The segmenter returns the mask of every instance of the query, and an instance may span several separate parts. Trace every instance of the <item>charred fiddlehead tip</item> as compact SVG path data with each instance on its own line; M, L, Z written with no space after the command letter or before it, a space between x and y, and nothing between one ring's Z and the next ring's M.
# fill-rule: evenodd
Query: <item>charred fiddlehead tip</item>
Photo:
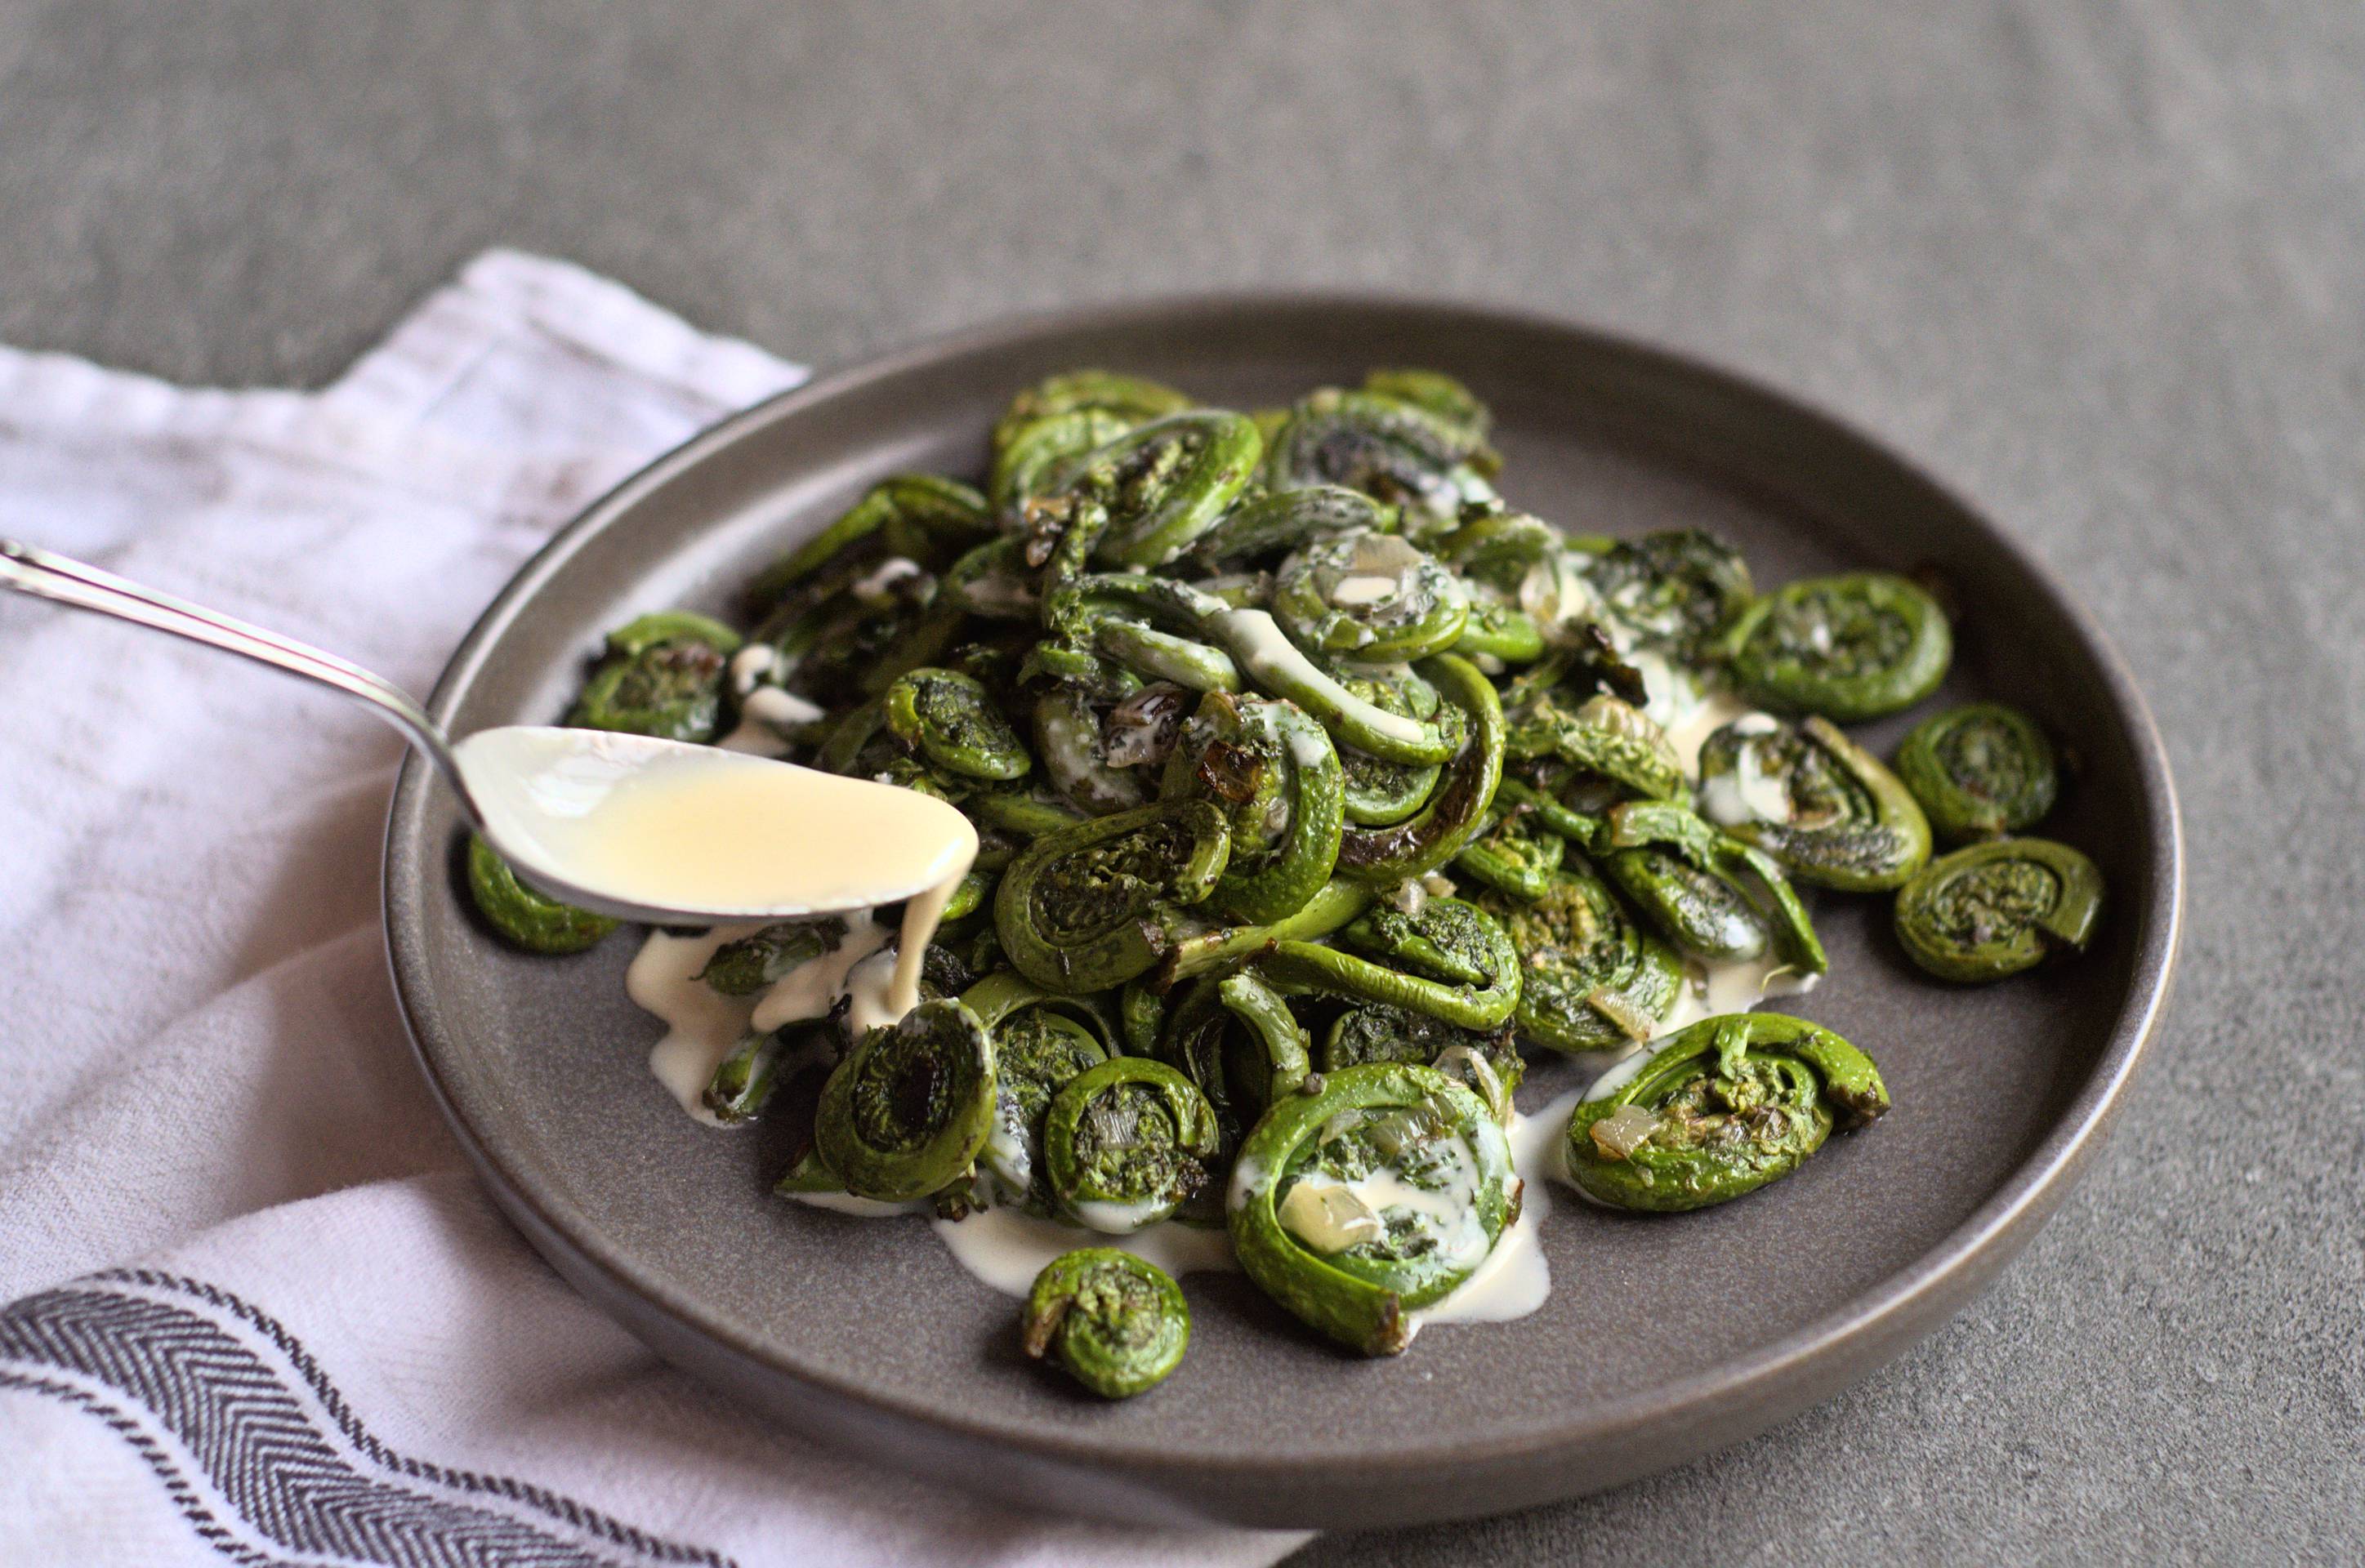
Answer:
M1700 754L1702 814L1742 841L1764 850L1799 880L1848 891L1885 890L1900 886L1927 861L1931 846L1930 823L1908 790L1885 766L1820 715L1795 727L1759 714L1730 722L1707 738Z
M2083 952L2099 924L2104 891L2101 874L2090 859L2070 847L2040 838L1987 840L1935 859L1906 885L1897 898L1894 928L1913 962L1938 978L1965 983L1997 980L2028 969L2057 951Z
M897 1024L868 1031L832 1073L823 1091L816 1118L816 1150L824 1164L856 1195L889 1202L913 1202L968 1179L992 1127L996 1101L992 1037L976 1014L957 1000L925 1002Z
M1152 1263L1114 1248L1088 1248L1067 1252L1045 1267L1031 1287L1022 1313L1022 1342L1029 1357L1052 1360L1091 1392L1110 1399L1132 1397L1158 1384L1182 1362L1189 1339L1189 1312L1176 1282Z
M1954 843L2020 832L2040 822L2052 809L2059 785L2056 751L2042 728L2023 712L2001 704L1983 702L1955 708L1924 720L1907 734L1897 754L1896 771L1924 810L1935 832Z
M511 868L480 836L471 835L466 854L468 884L473 902L487 923L509 944L528 952L554 957L586 951L617 928L619 922L554 900L521 883Z
M1776 860L1762 851L1724 834L1688 810L1665 802L1627 802L1612 809L1593 846L1599 868L1668 939L1686 951L1712 961L1754 959L1773 946L1790 967L1809 974L1824 973L1829 963L1803 905Z
M1516 1214L1519 1190L1503 1128L1487 1103L1459 1081L1428 1067L1375 1063L1323 1073L1317 1090L1277 1103L1247 1136L1235 1163L1228 1202L1230 1232L1241 1263L1260 1288L1303 1321L1363 1355L1395 1354L1407 1347L1418 1324L1411 1314L1450 1294L1481 1266Z
M1648 1054L1611 1070L1572 1114L1565 1138L1565 1163L1572 1183L1598 1202L1625 1209L1664 1213L1684 1212L1730 1201L1788 1174L1821 1146L1834 1126L1864 1126L1889 1109L1889 1092L1869 1058L1836 1034L1806 1021L1768 1014L1742 1014L1706 1019L1670 1036Z
M1906 577L1882 573L1861 573L1795 581L1749 607L1732 630L1732 668L1743 692L1758 702L1792 712L1816 713L1841 722L1865 722L1903 711L1932 694L1943 680L1952 658L1953 638L1945 611L1928 592Z
M1173 1068L1157 1060L1122 1056L1101 1063L1072 1078L1052 1099L1044 1119L1042 1142L1051 1189L1065 1215L1091 1230L1127 1235L1172 1214L1209 1184L1220 1139L1214 1110L1195 1083Z
M1054 469L1049 476L1053 495L1097 510L1105 520L1093 550L1095 558L1118 566L1160 566L1185 552L1242 494L1255 473L1263 447L1255 425L1243 416L1222 410L1202 409L1171 414L1135 428Z
M712 740L721 725L728 660L742 644L736 633L716 622L684 610L644 615L609 635L606 650L567 717L569 725L696 742Z

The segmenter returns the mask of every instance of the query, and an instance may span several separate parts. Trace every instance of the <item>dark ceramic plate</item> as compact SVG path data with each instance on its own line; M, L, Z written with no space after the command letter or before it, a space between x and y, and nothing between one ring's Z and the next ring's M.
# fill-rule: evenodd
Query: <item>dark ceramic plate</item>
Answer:
M1026 1503L1119 1517L1343 1527L1493 1512L1610 1485L1747 1437L1881 1365L1945 1317L2027 1242L2101 1139L2164 1000L2177 942L2181 857L2172 789L2154 728L2124 667L2057 585L1991 524L1883 448L1765 389L1676 357L1554 322L1452 307L1351 299L1241 298L1098 309L974 332L815 382L704 434L628 482L557 536L497 599L455 655L431 706L453 731L557 716L606 626L661 606L721 610L759 566L894 470L981 471L986 429L1011 393L1051 371L1093 364L1152 375L1228 407L1262 407L1382 364L1436 366L1463 377L1496 409L1513 500L1582 532L1702 525L1740 544L1764 584L1845 566L1935 566L1960 596L1960 652L1943 701L1990 695L2026 705L2073 743L2083 770L2047 832L2091 853L2113 899L2100 946L2081 962L1985 989L1948 990L1911 970L1889 930L1889 900L1825 898L1818 916L1834 969L1824 988L1787 1006L1841 1029L1877 1058L1897 1110L1756 1196L1689 1217L1634 1219L1561 1201L1543 1226L1555 1289L1541 1312L1510 1325L1434 1327L1402 1359L1364 1362L1331 1351L1234 1275L1191 1275L1194 1340L1181 1372L1150 1396L1116 1406L1090 1402L1019 1356L1014 1304L967 1276L919 1221L857 1221L767 1197L781 1157L761 1134L721 1134L683 1117L643 1065L657 1028L623 997L629 935L574 960L535 960L495 946L455 895L454 802L413 757L395 794L385 873L391 962L424 1069L495 1197L564 1275L673 1361L794 1427L896 1468ZM1868 732L1885 755L1902 723Z

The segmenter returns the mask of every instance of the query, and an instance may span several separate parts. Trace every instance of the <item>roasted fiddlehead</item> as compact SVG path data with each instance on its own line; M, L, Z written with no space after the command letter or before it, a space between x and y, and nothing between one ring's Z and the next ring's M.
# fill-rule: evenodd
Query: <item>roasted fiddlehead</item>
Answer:
M1729 636L1733 672L1743 692L1756 702L1788 712L1816 714L1841 722L1860 722L1900 711L1931 695L1943 680L1952 657L1953 641L1945 612L1932 596L1909 579L1890 574L1861 573L1792 582L1743 611Z
M1235 1163L1228 1203L1230 1234L1241 1263L1261 1289L1306 1324L1365 1356L1401 1353L1418 1327L1412 1313L1444 1297L1479 1268L1517 1213L1520 1191L1502 1126L1487 1104L1461 1083L1427 1067L1373 1063L1324 1074L1318 1090L1279 1103L1249 1134Z
M1730 1201L1787 1175L1821 1146L1833 1128L1865 1126L1889 1109L1889 1095L1871 1060L1838 1035L1809 1022L1765 1013L1708 1018L1673 1035L1635 1066L1614 1070L1574 1110L1566 1134L1565 1162L1571 1181L1595 1201L1620 1208L1664 1213L1688 1211Z
M2065 846L2040 838L1997 839L1961 848L1929 864L1899 892L1894 928L1910 957L1923 969L1949 981L1972 982L2001 979L2033 967L2056 951L2083 952L2099 923L2104 890L2100 872L2087 857Z
M1022 1316L1023 1345L1029 1357L1052 1360L1091 1392L1109 1399L1128 1398L1157 1385L1179 1365L1188 1346L1189 1316L1185 1300L1172 1279L1153 1264L1114 1248L1087 1248L1066 1253L1043 1269L1029 1292Z
M1210 1161L1219 1148L1216 1113L1195 1083L1173 1068L1158 1060L1121 1056L1088 1069L1067 1082L1051 1100L1043 1122L1042 1145L1051 1191L1063 1213L1087 1228L1109 1234L1129 1234L1171 1215L1211 1182Z
M2041 821L2052 809L2059 783L2055 748L2041 728L2026 715L2003 704L1981 702L1948 710L1922 722L1904 738L1896 757L1896 772L1922 806L1939 837L1956 843L2021 832Z
M716 622L682 610L645 615L609 634L605 653L566 718L576 727L627 732L684 741L703 742L715 738L722 719L727 661L742 644L738 633Z
M1005 871L995 898L995 926L1003 947L1016 969L1040 987L1067 993L1097 991L1122 984L1153 967L1173 945L1182 912L1206 901L1229 862L1230 836L1225 813L1205 800L1155 805L1081 823L1038 837Z
M1702 813L1735 837L1765 851L1801 881L1848 891L1877 891L1900 887L1927 861L1931 846L1930 824L1911 795L1889 769L1825 719L1812 715L1795 727L1761 716L1749 716L1728 723L1707 738L1700 754Z
M823 1091L815 1123L815 1151L823 1164L855 1195L888 1202L915 1201L967 1180L993 1127L996 1101L993 1040L978 1016L958 1001L925 1002L898 1023L867 1032L832 1073Z
M560 957L587 950L617 928L618 921L553 900L520 882L511 868L479 836L471 835L466 853L468 885L474 904L488 924L509 944L529 952Z
M1608 888L1590 869L1573 861L1553 874L1543 896L1530 901L1489 891L1478 902L1499 922L1520 961L1517 1022L1522 1038L1567 1054L1622 1049L1652 1036L1675 1005L1682 978L1681 959L1663 940L1636 924Z

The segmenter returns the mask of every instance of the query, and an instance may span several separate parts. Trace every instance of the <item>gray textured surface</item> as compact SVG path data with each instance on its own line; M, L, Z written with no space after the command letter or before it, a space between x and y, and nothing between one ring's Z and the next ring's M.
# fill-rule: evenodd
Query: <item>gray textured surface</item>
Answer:
M0 9L0 336L196 381L320 381L467 254L499 241L573 256L712 325L826 363L1010 308L1220 284L1356 282L1532 305L1679 344L1781 383L1897 442L1999 515L2085 595L2145 679L2180 772L2192 846L2192 917L2178 1006L2113 1148L2059 1218L1989 1297L1869 1384L1743 1449L1613 1495L1478 1526L1321 1542L1313 1562L1661 1561L1676 1537L1767 1562L1922 1555L2270 1561L2351 1554L2365 1522L2365 1075L2352 956L2365 946L2365 839L2353 827L2365 749L2365 14L2349 6L2167 4L1790 7L1620 0L1548 17L1496 7L1159 6L855 8L144 5L68 0Z

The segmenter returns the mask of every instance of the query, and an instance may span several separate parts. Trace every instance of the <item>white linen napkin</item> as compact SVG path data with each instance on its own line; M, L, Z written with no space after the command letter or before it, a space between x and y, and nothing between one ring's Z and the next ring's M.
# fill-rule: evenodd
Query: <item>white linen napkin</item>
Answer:
M565 1288L479 1196L416 1075L385 971L378 903L379 842L399 743L361 711L196 648L0 593L0 1562L315 1563L1222 1563L1271 1562L1304 1537L1249 1531L1135 1531L1019 1513L867 1469L757 1420L685 1380ZM745 343L705 336L614 284L554 261L496 251L474 263L323 392L187 390L65 358L0 349L0 530L325 645L422 692L478 609L555 525L633 468L724 414L801 379L804 372Z

